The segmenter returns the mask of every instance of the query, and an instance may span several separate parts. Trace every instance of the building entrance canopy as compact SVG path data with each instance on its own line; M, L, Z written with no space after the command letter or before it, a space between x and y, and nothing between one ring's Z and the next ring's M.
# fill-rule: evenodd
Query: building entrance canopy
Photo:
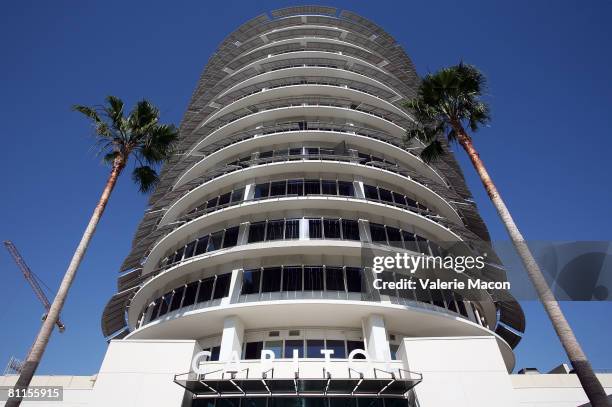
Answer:
M199 375L192 373L176 375L174 381L196 396L204 398L235 397L342 397L384 397L407 398L408 392L422 380L422 376L417 373L399 370L397 373L380 370L374 375L387 377L366 377L361 373L350 370L348 377L333 377L330 372L325 372L322 378L301 378L297 371L294 378L275 378L272 369L267 373L263 374L261 378L248 378L236 378L236 372L225 372L222 378L206 378L206 375Z

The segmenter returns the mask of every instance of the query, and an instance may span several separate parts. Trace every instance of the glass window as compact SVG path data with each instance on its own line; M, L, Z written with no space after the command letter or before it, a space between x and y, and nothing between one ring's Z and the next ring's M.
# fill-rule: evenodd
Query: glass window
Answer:
M211 355L210 360L213 361L217 361L219 360L220 350L220 346L216 346L211 348Z
M170 311L173 311L181 307L181 302L183 295L185 287L183 286L182 286L174 290L174 294L170 306Z
M265 230L266 222L256 222L250 224L248 238L248 243L259 242L264 240L265 236Z
M396 192L393 192L393 199L396 204L402 205L406 205L406 201L404 196Z
M293 358L293 352L294 350L298 350L298 357L303 359L304 355L304 341L302 340L286 340L285 343L285 358Z
M288 180L287 183L287 195L292 195L303 196L304 194L304 184L303 180Z
M324 340L307 340L306 343L306 354L308 358L322 358L325 356L320 352L325 348L324 345Z
M180 261L181 261L182 258L184 253L185 247L180 247L175 253L174 260L173 258L173 263Z
M295 267L283 267L283 291L302 291L302 268L299 266Z
M160 307L162 300L161 302L161 298L158 298L155 302L151 314L149 321L153 320L157 317Z
M208 301L211 299L212 295L213 288L214 282L214 277L212 278L207 278L201 281L198 296L198 303Z
M319 153L319 148L317 147L307 147L306 150L306 154L311 155L318 155Z
M397 353L399 349L399 345L395 344L390 344L391 359L394 360L398 360L398 355Z
M249 270L245 270L243 273L243 278L241 294L249 294L258 293L259 291L261 273L260 269L253 269Z
M160 317L164 315L168 312L170 301L172 296L172 292L168 293L166 293L160 300L161 302L159 314Z
M342 227L343 239L348 240L354 240L359 241L360 239L358 221L353 220L349 220L343 219L342 222Z
M403 247L400 230L397 228L387 226L386 229L390 245L396 247L402 248Z
M270 183L264 183L260 184L256 184L255 187L254 194L254 198L265 198L269 196Z
M231 198L231 192L229 192L224 194L219 197L219 205L224 205L229 203Z
M417 208L418 206L416 201L408 197L405 197L405 198L407 205L413 208Z
M411 251L418 252L418 247L416 243L415 235L412 233L403 230L402 232L402 236L404 243L404 248Z
M197 281L191 283L187 285L183 301L183 307L192 305L195 303L197 290L199 282Z
M361 285L361 269L354 267L346 267L346 271L347 291L350 292L362 292Z
M213 299L217 299L229 296L229 289L231 277L231 273L225 273L227 274L218 275L216 281L214 292Z
M282 357L283 343L284 342L279 340L277 341L266 341L264 346L263 349L272 351L277 359L283 358Z
M329 291L344 291L344 281L343 272L342 268L338 267L326 267L325 271L326 277L326 289Z
M266 240L270 241L271 240L282 240L284 236L284 220L272 220L267 222L267 227Z
M374 223L370 223L370 228L373 242L382 243L387 243L387 242L384 225Z
M259 153L259 158L268 158L273 156L273 151L264 151Z
M270 267L264 269L263 273L262 284L262 292L276 292L280 291L281 285L281 267Z
M327 340L326 343L326 348L329 350L333 350L334 352L331 356L331 358L346 358L345 343L343 340Z
M424 254L429 254L427 240L421 236L415 234L415 238L418 246L418 251Z
M308 195L320 195L321 193L321 183L319 179L314 180L310 179L312 180L306 180L305 183L305 194Z
M352 182L344 181L338 181L338 183L339 195L352 197L355 195L354 192L354 187Z
M318 239L323 237L322 232L322 220L320 219L309 219L309 235L310 239Z
M365 346L363 341L357 341L347 340L347 359L348 357L352 351L356 349L365 350ZM357 354L354 358L355 359L365 359L365 356L361 354Z
M207 234L206 236L200 237L198 240L197 247L196 245L195 255L199 255L205 253L208 245L209 236Z
M299 226L300 222L299 219L290 219L285 221L285 239L299 239Z
M243 187L233 191L231 197L231 202L233 203L235 202L239 202L243 200L245 188Z
M261 357L261 351L263 348L263 342L248 342L245 346L245 352L244 359L249 360L256 359L260 359Z
M223 241L223 246L224 248L236 246L238 237L239 228L238 226L226 229Z
M304 267L304 289L314 291L322 291L324 287L323 282L323 271L322 267Z
M393 200L392 195L390 190L382 188L379 188L380 199L387 202L393 202Z
M184 256L185 259L192 257L194 253L195 248L197 241L193 241L186 245Z
M378 191L376 187L374 186L368 185L364 185L365 198L370 199L377 200L379 199L378 195Z
M338 239L341 237L340 232L340 219L323 219L324 231L324 235L326 239Z
M296 147L298 148L290 148L289 151L289 155L302 155L302 148L300 147Z
M207 205L206 206L208 209L216 207L218 202L218 197L214 197L207 201Z
M335 180L323 180L322 183L322 194L327 195L337 195L337 185Z
M270 196L285 196L286 194L286 181L284 180L282 181L276 181L271 183Z
M223 235L223 231L219 231L212 234L210 236L208 244L207 252L208 252L220 249L221 247Z

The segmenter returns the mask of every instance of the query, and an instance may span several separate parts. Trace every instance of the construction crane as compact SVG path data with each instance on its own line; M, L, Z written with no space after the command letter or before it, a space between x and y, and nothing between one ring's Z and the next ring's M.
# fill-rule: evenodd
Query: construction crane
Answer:
M25 262L15 246L11 241L3 241L4 244L36 295L43 305L45 309L45 313L43 316L43 321L46 317L51 305L48 299L38 281L39 279L31 270ZM15 357L11 357L5 369L4 373L5 375L14 374L20 374L23 367L23 362ZM60 332L64 332L65 328L64 324L58 319L56 324Z
M46 311L42 319L46 319L47 313L49 312L51 304L42 289L38 281L38 277L34 274L25 262L15 246L11 241L3 241L4 244L27 281L30 285L36 295L43 305ZM58 319L56 324L60 332L64 332L65 328L64 324Z

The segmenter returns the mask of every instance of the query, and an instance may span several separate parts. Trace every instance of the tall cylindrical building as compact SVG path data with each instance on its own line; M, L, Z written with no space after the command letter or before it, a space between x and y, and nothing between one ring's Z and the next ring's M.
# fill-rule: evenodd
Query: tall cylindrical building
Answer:
M180 127L180 149L163 170L161 180L133 240L133 249L122 266L117 290L104 311L102 326L105 336L120 340L195 340L201 354L195 364L206 371L177 372L176 385L185 387L185 397L197 405L220 403L266 406L339 403L369 405L417 404L418 387L426 384L427 374L412 369L409 345L419 338L492 338L508 372L514 368L513 350L525 328L521 308L507 292L488 292L475 301L450 290L417 296L406 290L375 292L371 285L372 271L364 267L362 255L364 245L435 256L457 242L467 242L476 252L487 246L489 236L450 150L444 160L428 165L419 158L419 144L405 145L403 136L413 120L401 103L414 95L419 80L414 67L398 43L380 27L353 13L315 5L277 10L248 21L227 37L204 69ZM486 280L503 280L506 275L492 253L481 276Z

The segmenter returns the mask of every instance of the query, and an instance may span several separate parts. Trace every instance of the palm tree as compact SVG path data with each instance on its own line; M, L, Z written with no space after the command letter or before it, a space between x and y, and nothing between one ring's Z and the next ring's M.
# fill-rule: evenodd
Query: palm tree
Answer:
M74 110L83 114L92 121L100 152L104 154L104 161L111 165L111 171L101 196L69 265L57 293L24 365L15 387L20 388L27 388L42 358L54 326L57 322L71 285L118 179L132 156L136 164L131 176L142 193L150 192L159 180L156 168L171 157L179 134L174 125L159 124L159 110L146 100L139 101L126 117L124 113L124 102L115 96L106 97L107 104L101 107L73 106ZM5 406L19 406L22 400L18 398L11 398Z
M420 155L425 162L432 162L445 153L439 137L445 137L450 144L458 142L468 155L500 217L505 226L560 340L590 402L595 407L609 406L609 402L603 389L554 296L524 239L488 173L480 157L466 128L474 132L490 121L489 108L480 98L486 87L486 81L484 76L476 67L461 63L426 76L421 83L416 97L405 104L406 108L413 112L416 123L407 133L407 140L419 140L424 146Z

